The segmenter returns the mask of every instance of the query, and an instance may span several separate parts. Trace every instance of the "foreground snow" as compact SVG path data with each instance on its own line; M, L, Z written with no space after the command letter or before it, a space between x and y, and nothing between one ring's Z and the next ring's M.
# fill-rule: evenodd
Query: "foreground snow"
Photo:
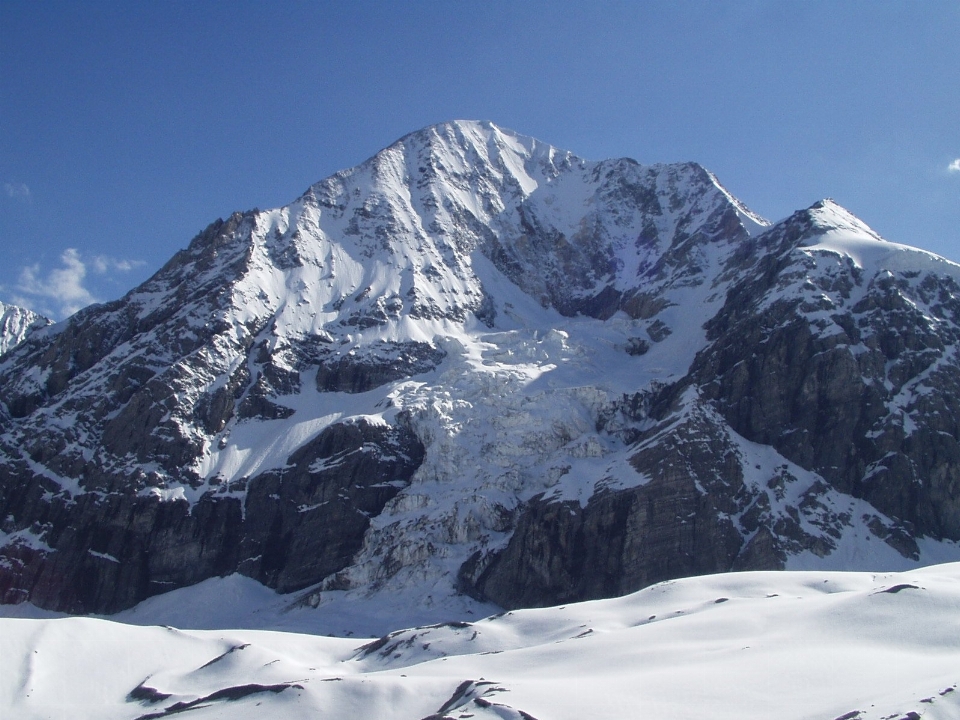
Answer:
M832 719L960 718L960 563L898 573L764 572L699 577L659 584L627 597L538 610L517 611L481 620L399 631L375 642L261 630L178 630L171 627L141 627L92 618L1 619L0 718L147 718L189 713L189 717L259 718L346 717L419 719L436 713L453 718L715 718L815 718Z

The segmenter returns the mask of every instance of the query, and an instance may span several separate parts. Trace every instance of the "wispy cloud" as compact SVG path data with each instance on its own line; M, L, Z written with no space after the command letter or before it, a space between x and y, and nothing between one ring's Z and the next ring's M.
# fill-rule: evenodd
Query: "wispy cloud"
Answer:
M3 186L4 191L7 196L8 197L15 200L26 201L31 198L31 192L28 186L24 183L6 182Z
M108 256L95 256L91 261L91 266L94 272L98 274L105 274L111 272L127 272L145 265L145 261L135 261L106 257Z
M104 256L97 256L86 262L75 248L68 248L60 255L60 266L45 272L38 263L22 268L16 289L20 296L12 298L15 303L33 308L38 312L57 319L62 319L93 303L98 302L97 298L87 286L89 271L97 275L103 275L112 272L125 272L145 264L141 261L120 260Z
M960 173L960 158L957 158L950 163L948 167L948 172L953 172Z

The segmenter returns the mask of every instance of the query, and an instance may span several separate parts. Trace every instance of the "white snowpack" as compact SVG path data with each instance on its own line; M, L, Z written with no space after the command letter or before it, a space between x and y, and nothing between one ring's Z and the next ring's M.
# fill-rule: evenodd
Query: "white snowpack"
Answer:
M121 720L177 709L196 718L298 718L317 717L422 718L441 711L448 717L578 720L582 718L713 718L719 720L885 719L909 717L948 720L960 717L960 564L954 563L897 573L837 572L757 572L716 575L666 582L622 598L511 612L483 619L396 631L378 641L252 629L191 629L133 625L94 618L0 619L0 716L25 720L58 717ZM219 597L211 592L206 601L216 605Z

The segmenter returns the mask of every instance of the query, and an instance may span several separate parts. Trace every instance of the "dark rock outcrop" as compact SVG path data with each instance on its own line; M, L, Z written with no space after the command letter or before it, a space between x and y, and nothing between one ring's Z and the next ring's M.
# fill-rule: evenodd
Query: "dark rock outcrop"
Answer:
M464 591L510 608L542 606L625 594L665 579L713 572L782 566L783 556L779 547L759 555L755 552L738 563L744 544L742 532L733 518L744 511L757 497L745 487L739 455L708 413L703 412L670 431L669 435L646 445L642 439L630 463L647 481L639 486L623 490L601 489L582 507L578 501L557 501L538 496L524 506L506 549L487 556L475 555L460 569L459 580ZM648 435L656 436L664 429L659 427Z
M167 496L161 489L145 493L86 493L70 496L48 480L21 467L0 478L2 529L20 539L0 549L0 561L7 570L0 574L0 601L13 604L28 598L37 605L69 612L116 612L155 594L239 571L285 593L312 585L346 566L360 547L367 525L406 484L423 459L423 447L409 429L358 422L331 426L291 456L287 468L250 478L245 498L233 496L240 487L222 487L222 493L208 492L191 505L182 495Z
M354 353L333 357L320 363L316 378L317 386L320 391L357 393L365 392L393 381L421 374L436 368L445 356L444 351L429 344L420 342L392 343L380 342L362 354Z

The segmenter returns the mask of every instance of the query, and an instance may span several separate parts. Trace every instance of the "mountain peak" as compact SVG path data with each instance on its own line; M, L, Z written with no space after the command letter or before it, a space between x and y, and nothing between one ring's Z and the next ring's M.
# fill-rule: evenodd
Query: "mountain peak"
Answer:
M434 143L482 146L492 143L508 143L529 149L535 146L551 147L536 139L499 126L488 120L472 120L456 119L427 126L404 136L390 146L411 140L415 140L425 144Z
M831 198L825 198L811 205L805 212L812 221L816 227L830 229L844 229L864 235L873 237L879 241L883 240L880 236L858 217Z
M887 240L848 210L831 199L827 198L794 215L810 225L802 243L803 249L808 252L824 252L849 258L857 268L872 276L889 272L899 272L912 276L930 273L944 273L953 274L958 266L953 262L927 251Z
M0 302L0 356L7 352L24 341L34 331L52 324L51 320L25 308Z
M237 213L211 225L149 280L114 303L92 307L5 356L0 366L0 541L0 592L52 606L104 611L123 607L162 590L236 571L286 593L323 582L322 592L391 593L420 599L428 582L440 606L463 589L506 606L623 592L670 576L741 567L778 567L809 552L818 562L849 543L888 563L915 555L899 521L938 537L960 539L958 501L949 494L960 451L945 439L960 422L960 377L952 351L960 334L960 269L931 267L896 279L862 272L837 251L887 269L891 247L834 202L824 201L770 228L697 163L643 165L628 159L590 161L487 122L452 120L407 135L359 165L322 180L286 207ZM913 467L938 496L916 508ZM871 492L880 474L894 491L873 493L874 508L850 492ZM532 558L563 571L539 585ZM583 553L552 538L591 537ZM901 266L922 253L902 251Z

